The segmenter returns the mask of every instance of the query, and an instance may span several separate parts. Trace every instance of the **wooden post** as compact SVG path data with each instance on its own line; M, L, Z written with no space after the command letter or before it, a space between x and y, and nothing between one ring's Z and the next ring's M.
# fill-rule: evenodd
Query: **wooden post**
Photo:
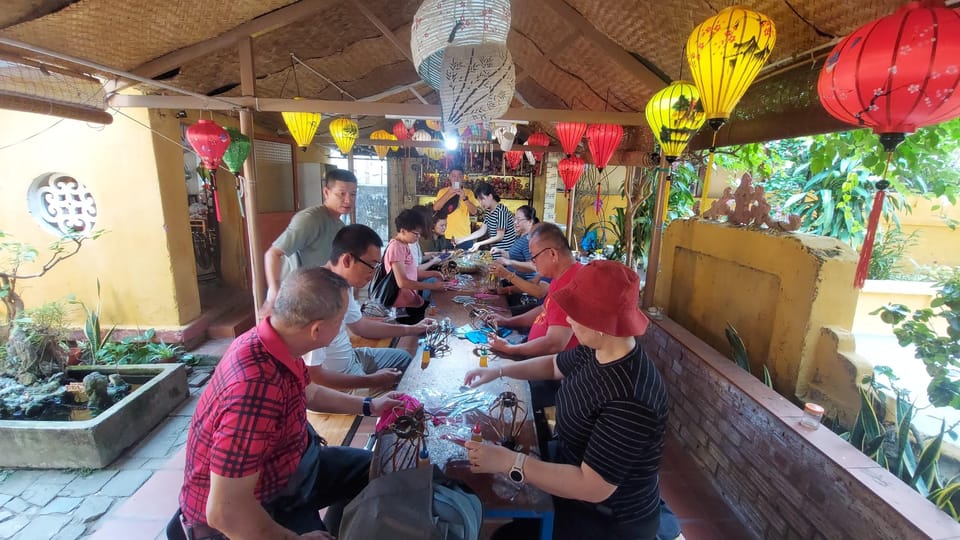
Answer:
M642 306L647 309L654 305L654 295L659 267L659 259L663 220L663 209L667 203L665 199L667 168L665 156L661 155L658 177L654 214L654 220L651 238L651 246L648 260Z
M243 166L247 239L248 243L247 247L251 271L251 287L256 315L258 320L260 307L265 300L266 290L264 272L264 254L260 252L260 236L258 227L259 213L257 202L257 186L254 148L252 148ZM252 37L239 40L239 50L241 85L242 94L246 97L254 97L256 93L256 82L253 59ZM251 144L255 146L255 130L253 113L248 109L241 109L240 114L241 132L250 138Z

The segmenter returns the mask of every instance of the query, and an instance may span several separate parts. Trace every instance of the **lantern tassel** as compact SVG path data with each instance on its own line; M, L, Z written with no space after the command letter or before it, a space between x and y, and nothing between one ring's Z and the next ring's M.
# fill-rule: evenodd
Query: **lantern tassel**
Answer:
M862 289L866 281L878 226L884 202L886 190L889 186L889 182L885 180L886 171L892 157L892 152L888 152L888 159L881 180L876 183L876 192L868 221L867 231L861 251L856 271L854 285L857 289Z
M221 210L219 201L218 192L215 181L215 171L211 171L210 179L211 181L211 187L213 192L217 222L222 222L221 214Z
M601 181L598 179L596 194L596 198L594 203L594 207L596 215L600 215L602 210L601 187ZM602 169L598 169L598 175L602 173Z
M245 219L245 212L243 198L243 175L236 175L236 190L238 199L240 214L241 219Z

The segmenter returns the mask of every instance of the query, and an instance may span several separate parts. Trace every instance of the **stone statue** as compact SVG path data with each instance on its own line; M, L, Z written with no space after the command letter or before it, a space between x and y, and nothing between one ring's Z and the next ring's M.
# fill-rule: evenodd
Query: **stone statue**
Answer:
M113 403L108 392L109 380L106 376L98 372L94 372L85 376L83 380L84 390L88 397L87 407L90 409L102 410L107 408Z
M770 216L771 207L765 198L765 192L762 186L753 187L752 176L748 173L744 173L735 191L729 187L725 188L720 198L715 201L707 211L702 214L702 218L719 221L725 216L728 223L757 228L768 228L783 231L794 231L800 227L800 217L796 215L789 215L787 221L778 221Z

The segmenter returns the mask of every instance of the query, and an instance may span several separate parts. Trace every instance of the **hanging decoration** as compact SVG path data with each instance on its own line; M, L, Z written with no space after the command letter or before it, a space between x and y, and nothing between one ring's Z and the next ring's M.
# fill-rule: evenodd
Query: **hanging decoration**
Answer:
M713 131L713 139L701 196L701 211L705 210L712 170L717 133L729 118L733 110L771 54L776 40L776 29L771 19L765 15L737 6L725 8L695 28L688 39L686 53L694 81L698 89L707 121Z
M558 172L566 188L566 194L569 200L570 192L579 180L585 168L585 162L579 157L574 155L561 159L558 163Z
M214 197L216 216L218 222L222 221L219 200L216 185L216 171L219 167L223 156L230 144L230 137L227 131L211 120L201 119L187 129L186 136L192 147L201 159L203 168L209 173L211 187Z
M281 114L285 124L296 142L297 146L303 151L310 145L322 119L321 113L311 112L282 112ZM293 100L302 100L302 97L296 96Z
M443 155L443 150L439 148L427 147L420 147L416 149L422 154L433 160L439 160ZM422 130L416 130L411 137L413 141L428 142L433 140L429 132Z
M441 124L439 120L426 120L425 123L428 129L437 132L441 131Z
M443 76L443 66L447 50L451 46L473 46L491 43L505 46L511 23L511 13L510 0L424 0L415 14L411 27L411 51L414 65L422 80L436 90L440 89Z
M525 144L532 146L538 146L542 147L549 146L550 142L549 136L545 133L541 131L537 131L529 136ZM530 162L533 164L543 159L544 150L537 150L532 152L534 159Z
M444 53L442 74L439 89L442 112L442 121L447 130L451 127L461 128L473 124L488 122L501 116L507 112L514 96L516 75L512 57L505 44L485 43L480 45L460 46L449 46Z
M358 126L356 122L350 118L340 117L330 121L329 130L338 148L343 155L349 154L359 134Z
M615 124L592 124L586 129L587 144L598 171L597 191L594 205L595 213L599 216L602 211L601 184L603 171L623 137L623 127Z
M401 121L411 134L413 133L415 125L416 120L414 119L403 118Z
M509 168L514 170L519 171L520 166L523 158L523 152L519 150L512 150L504 152L504 158Z
M821 103L829 114L840 120L859 127L870 127L877 134L888 155L887 166L897 145L917 128L943 122L960 116L960 96L956 96L960 83L960 13L945 7L942 1L910 2L893 14L870 22L855 30L836 45L827 58L818 79L818 93ZM860 289L865 282L887 187L886 169L875 186L877 190L868 220L867 230L855 277L855 286Z
M230 172L234 174L241 218L246 218L243 200L243 179L242 172L243 164L249 154L251 147L251 141L248 137L235 128L227 127L226 130L230 138L230 143L223 156L222 160Z
M575 152L581 141L586 131L587 127L587 123L571 122L556 122L555 126L558 138L565 154L569 157Z
M397 140L396 136L381 129L382 130L377 130L371 133L370 138L376 140L396 141ZM374 145L373 148L380 159L384 159L391 150L395 151L399 148L398 146Z
M517 127L515 123L509 123L505 124L497 124L492 133L499 143L501 151L506 152L511 150L517 130Z
M672 164L684 151L691 139L705 122L705 115L696 86L686 81L675 81L652 96L645 108L645 116L668 162Z
M397 121L394 125L392 129L393 134L399 141L403 141L411 139L411 133L403 121Z

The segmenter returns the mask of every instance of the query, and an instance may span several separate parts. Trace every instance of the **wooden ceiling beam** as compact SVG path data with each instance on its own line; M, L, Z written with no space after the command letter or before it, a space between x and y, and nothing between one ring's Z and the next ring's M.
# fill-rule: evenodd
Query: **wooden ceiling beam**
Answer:
M612 61L618 64L628 73L652 92L656 92L665 87L667 83L636 58L598 29L578 12L563 0L540 0L541 3L547 6L563 19L573 25L579 34L594 44Z
M137 75L148 78L152 78L172 70L211 52L235 45L240 39L248 37L257 37L312 15L331 5L331 0L302 0L257 17L213 38L176 50L145 63L130 71ZM108 91L117 91L135 83L116 80Z
M336 115L379 116L395 116L411 118L441 118L441 107L437 105L349 101L337 101L308 99L298 100L274 98L201 98L190 96L170 96L113 94L108 99L109 106L120 108L138 107L142 108L184 110L190 109L223 110L250 109L259 112L319 112ZM646 126L644 113L587 111L526 108L511 108L499 119L507 121L550 122L562 121Z

